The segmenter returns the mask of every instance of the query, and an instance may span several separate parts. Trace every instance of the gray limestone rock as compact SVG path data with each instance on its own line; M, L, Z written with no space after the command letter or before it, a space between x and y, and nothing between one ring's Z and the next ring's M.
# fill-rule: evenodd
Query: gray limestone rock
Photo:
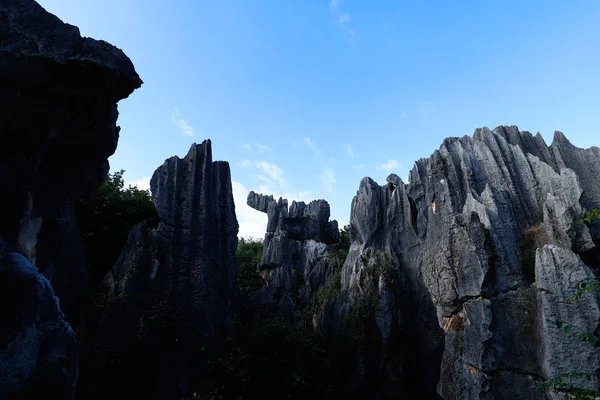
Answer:
M230 323L237 272L236 252L238 225L235 214L229 165L220 161L212 162L211 142L207 140L200 145L193 144L186 158L172 157L156 170L151 180L151 192L161 221L155 230L147 223L139 224L132 232L122 255L106 277L96 301L99 311L88 320L85 340L88 347L90 364L103 372L89 371L86 398L104 398L125 399L156 395L160 398L181 398L195 388L202 386L207 362L216 356L223 347L226 330Z
M21 254L6 249L0 249L0 298L3 305L0 309L0 317L3 322L0 326L0 399L19 399L40 398L69 399L73 397L78 375L78 356L76 335L65 320L57 298L48 280L38 272L37 268Z
M516 398L531 399L546 398L534 387L566 369L597 368L598 352L592 346L573 347L571 339L552 328L552 318L568 318L562 305L580 279L593 277L591 270L598 267L596 225L572 224L582 211L596 208L600 204L599 177L600 153L597 148L585 150L572 146L561 133L556 133L553 144L547 147L540 135L533 136L514 127L478 128L472 136L446 139L430 158L418 160L410 172L408 185L391 176L382 187L369 178L363 179L352 202L350 228L352 245L342 271L342 286L349 294L346 302L337 307L347 307L366 295L378 294L381 303L377 309L378 339L384 345L398 335L404 338L396 344L405 356L399 365L408 381L409 365L416 365L427 378L412 385L415 394L434 396L435 390L444 399L503 399ZM592 294L570 318L594 333L598 323L598 298ZM376 289L369 273L369 260L374 253L388 257L395 275L385 274ZM595 265L588 269L574 251ZM584 387L598 389L598 383L594 381ZM392 303L397 308L397 316L393 316ZM426 362L420 354L430 354Z
M267 214L268 219L261 262L259 268L261 276L266 281L266 287L262 289L253 297L255 306L260 309L267 305L272 308L272 304L279 304L287 310L292 308L287 299L285 306L281 301L282 296L288 296L293 292L298 291L300 300L305 303L309 301L311 296L333 275L333 271L337 266L337 262L328 258L328 245L340 242L340 236L337 221L329 221L330 213L329 204L324 200L317 200L307 203L294 201L288 208L288 200L280 198L277 202L273 197L252 192L248 194L247 203L250 207ZM295 316L295 312L278 312L278 315ZM268 293L275 298L274 302L265 300Z

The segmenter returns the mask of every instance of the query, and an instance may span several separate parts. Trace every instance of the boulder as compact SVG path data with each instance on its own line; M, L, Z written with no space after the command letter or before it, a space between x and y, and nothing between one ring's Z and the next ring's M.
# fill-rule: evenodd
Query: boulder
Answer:
M11 251L0 239L0 299L3 305L0 309L0 317L3 322L0 326L0 399L25 399L49 397L55 399L69 399L73 397L78 375L78 356L76 335L64 318L59 302L49 282L25 256L17 251Z

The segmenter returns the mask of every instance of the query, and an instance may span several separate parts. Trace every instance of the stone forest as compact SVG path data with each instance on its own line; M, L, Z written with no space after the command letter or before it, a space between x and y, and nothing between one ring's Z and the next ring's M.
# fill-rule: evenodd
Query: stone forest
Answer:
M173 156L156 167L148 192L124 189L119 174L109 174L108 158L116 151L119 135L117 103L143 84L126 54L104 41L81 37L77 27L66 24L32 0L0 1L0 165L0 398L5 399L392 399L594 399L600 397L600 312L598 274L600 270L600 148L578 149L559 131L548 146L541 137L511 126L477 128L472 135L445 138L429 158L417 160L406 182L393 173L382 186L367 176L360 181L351 204L348 227L330 219L330 204L322 198L305 204L250 191L246 204L268 216L263 241L239 240L229 163L213 159L210 139L192 145L185 157Z

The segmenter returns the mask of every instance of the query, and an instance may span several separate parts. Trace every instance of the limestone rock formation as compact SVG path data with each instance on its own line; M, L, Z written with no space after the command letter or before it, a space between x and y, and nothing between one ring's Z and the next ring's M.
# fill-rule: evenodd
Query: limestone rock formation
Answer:
M349 305L369 293L375 293L378 299L377 320L379 341L385 346L397 335L402 338L400 352L406 357L398 365L404 379L412 382L418 392L434 399L436 391L443 399L541 399L547 396L535 387L553 376L569 372L591 372L600 369L599 350L560 330L555 321L562 320L595 333L600 319L597 295L588 295L571 305L564 303L575 291L577 282L594 277L598 267L599 225L572 224L582 211L600 207L600 148L576 149L561 132L556 133L552 145L547 147L540 134L534 136L513 126L476 130L473 136L446 139L430 158L417 161L406 185L393 175L383 187L368 178L363 179L352 203L350 230L352 245L342 271L342 287L348 291ZM599 380L595 377L590 381L580 380L581 388L598 389ZM390 259L393 274L383 274L381 258ZM411 370L421 370L412 380Z
M151 180L151 193L161 221L156 229L144 222L135 227L121 256L104 280L97 299L95 313L91 314L84 333L89 369L80 395L85 399L175 398L182 398L201 386L206 362L217 354L225 339L225 330L230 322L237 270L236 257L238 225L235 214L229 165L225 162L213 162L210 140L198 145L194 144L185 158L172 157L156 170Z
M78 374L78 363L77 342L75 334L65 319L49 282L26 257L15 249L10 249L0 238L0 298L1 302L0 315L2 322L0 326L0 399L24 399L45 397L59 399L69 399L73 397Z
M327 258L328 245L339 243L340 237L337 220L329 221L330 213L330 205L324 200L315 200L308 204L294 201L288 208L288 200L280 198L277 202L273 197L252 192L248 194L247 203L250 207L267 214L268 218L263 254L259 269L266 286L255 295L255 300L272 307L279 303L279 312L293 320L296 306L289 297L293 290L298 290L300 301L307 302L312 294L316 292L332 274L337 266L334 260ZM300 284L304 285L300 290Z
M117 102L126 97L142 84L131 62L122 51L105 42L81 37L76 27L66 24L47 12L33 0L10 0L0 2L0 134L0 227L0 239L5 247L0 252L0 296L3 300L0 352L0 398L71 398L78 374L78 356L75 335L62 314L75 313L85 290L86 272L85 251L75 222L72 200L76 194L97 189L108 172L107 158L114 153L119 136Z
M62 239L78 247L78 232L73 220L71 200L76 193L96 190L108 174L108 158L116 149L119 132L117 125L117 102L126 97L142 84L129 58L120 50L105 42L81 37L78 28L64 23L32 0L8 0L0 3L0 109L0 169L11 172L0 175L0 192L11 194L0 197L0 236L11 242L19 242L30 258L51 281L63 307L67 309L80 301L76 288L85 288L85 263L80 249L61 249L54 243Z

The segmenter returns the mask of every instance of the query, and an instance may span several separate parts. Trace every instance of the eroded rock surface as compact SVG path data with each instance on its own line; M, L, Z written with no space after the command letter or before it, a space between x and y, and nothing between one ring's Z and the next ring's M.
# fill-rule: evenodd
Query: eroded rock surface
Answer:
M248 194L247 203L250 207L267 214L268 218L263 254L259 268L260 273L265 282L265 287L258 291L254 297L254 301L267 309L280 308L277 312L291 320L295 320L295 303L289 298L293 291L298 291L300 301L306 303L310 298L327 280L333 273L337 266L336 261L327 257L329 245L340 242L340 236L337 220L329 221L330 213L330 205L324 200L315 200L308 204L294 201L289 207L286 199L275 200L272 196L258 194L252 191Z
M81 395L85 399L183 398L204 385L206 362L219 353L225 339L225 331L231 319L233 294L237 271L236 251L238 227L233 199L229 163L212 160L211 144L208 140L198 145L194 144L185 158L172 157L156 170L151 180L151 193L161 221L156 229L145 222L135 227L121 256L104 280L95 307L86 326L85 338L89 368Z
M421 372L414 381L419 392L435 398L435 392L445 399L536 399L547 398L535 386L563 372L591 372L600 368L598 349L558 329L556 319L564 319L595 333L599 320L597 295L589 295L572 306L563 304L581 280L592 278L595 265L586 266L575 251L593 262L599 237L596 225L571 224L584 211L600 206L600 152L597 147L586 150L575 148L560 131L556 133L552 145L548 147L539 134L535 136L514 127L476 129L474 136L446 139L430 158L417 161L406 185L396 176L391 176L383 187L368 178L363 179L352 203L350 230L352 246L343 268L342 285L348 292L349 303L353 304L367 293L375 293L379 300L377 315L379 341L385 345L395 333L404 337L400 351L406 358L399 363L405 379L412 362ZM390 260L394 274L379 274L370 272L379 269L385 256ZM595 378L578 384L587 389L599 389Z

